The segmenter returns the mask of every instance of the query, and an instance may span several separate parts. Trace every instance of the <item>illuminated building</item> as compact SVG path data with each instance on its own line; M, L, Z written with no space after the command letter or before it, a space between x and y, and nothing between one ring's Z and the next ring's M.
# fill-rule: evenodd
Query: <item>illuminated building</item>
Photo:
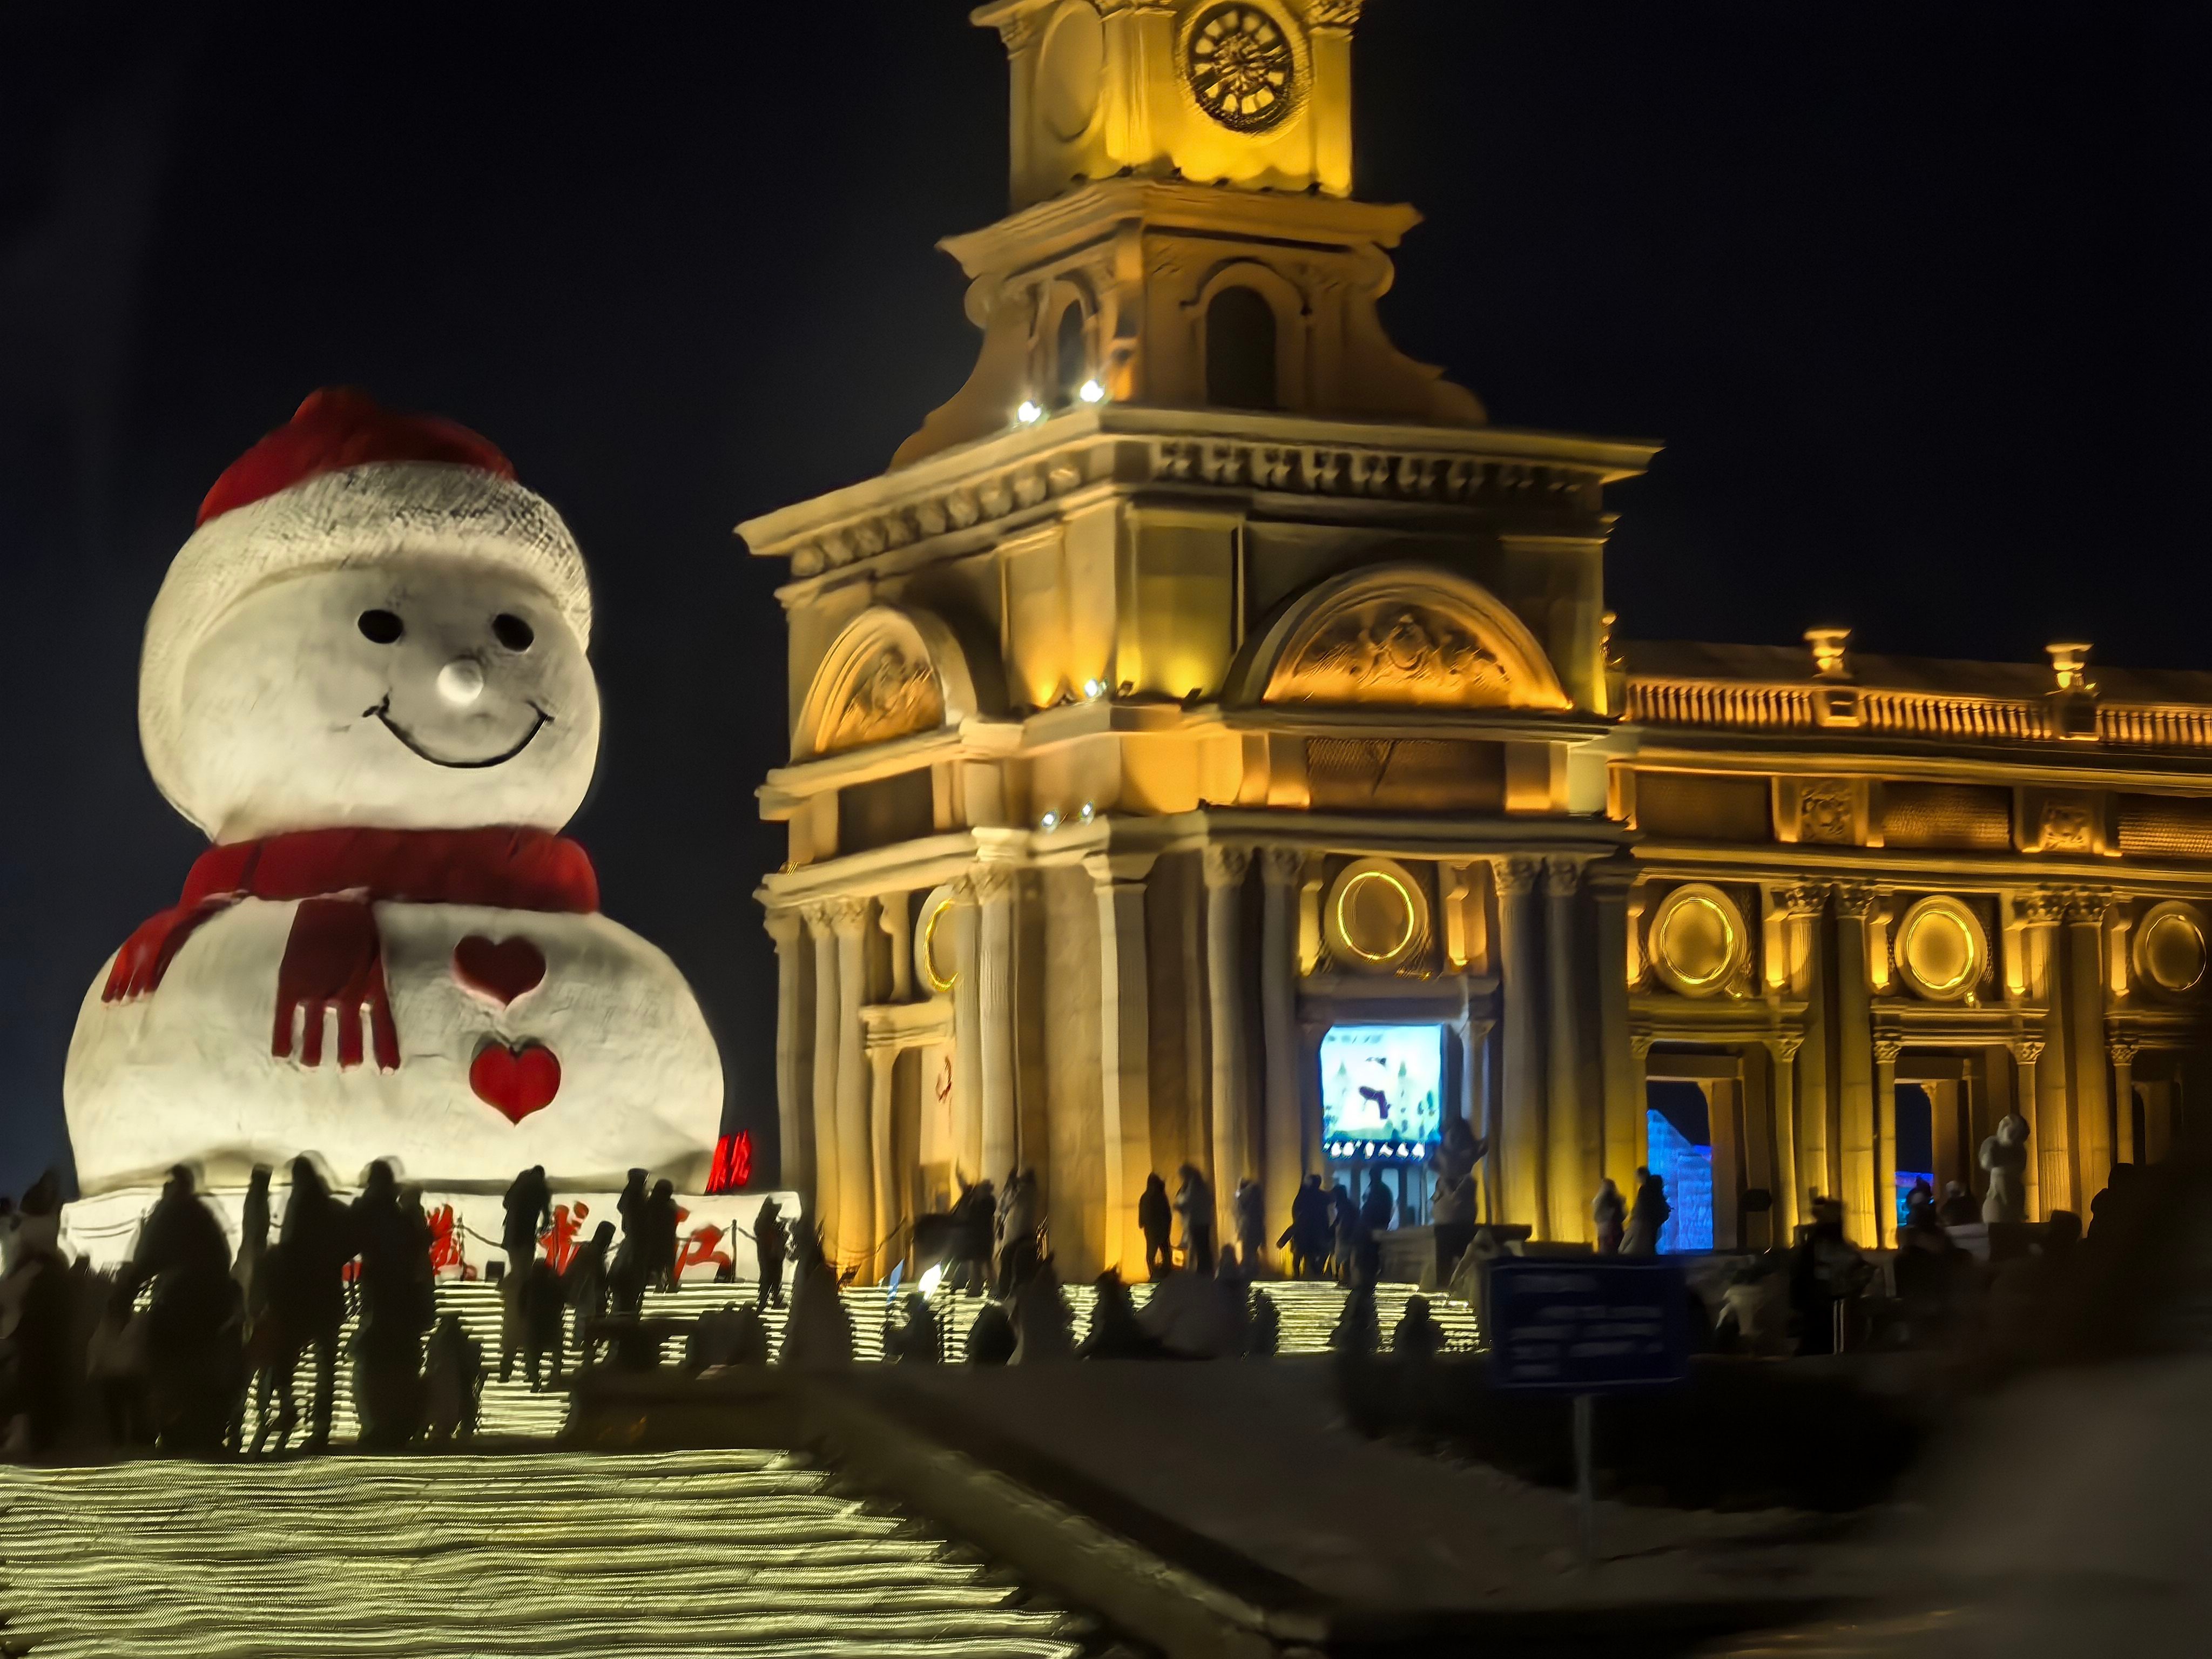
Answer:
M760 890L781 961L776 1076L785 1166L841 1260L866 1276L890 1270L907 1223L977 1176L1036 1169L1065 1277L1142 1263L1133 1211L1147 1173L1206 1169L1224 1212L1238 1176L1263 1182L1274 1232L1304 1173L1419 1149L1437 1113L1465 1113L1486 1133L1486 1213L1579 1241L1601 1174L1631 1189L1659 1089L1693 1083L1707 1122L1718 1243L1763 1243L1829 1191L1870 1241L1897 1164L1899 1099L1929 1102L1931 1174L1963 1177L1981 1134L2007 1109L2033 1124L2034 1212L2085 1203L2116 1157L2156 1152L2176 1130L2205 956L2200 858L2212 845L2199 757L2212 746L2212 676L2091 677L2070 646L2040 669L1859 658L1832 629L1796 648L1611 646L1602 580L1607 484L1636 476L1655 446L1492 426L1475 397L1398 351L1376 316L1411 209L1352 200L1349 56L1359 0L999 0L975 14L1005 39L1012 72L1012 214L945 245L965 268L982 347L971 377L872 479L743 525L754 553L787 561L791 757L760 792L790 851Z

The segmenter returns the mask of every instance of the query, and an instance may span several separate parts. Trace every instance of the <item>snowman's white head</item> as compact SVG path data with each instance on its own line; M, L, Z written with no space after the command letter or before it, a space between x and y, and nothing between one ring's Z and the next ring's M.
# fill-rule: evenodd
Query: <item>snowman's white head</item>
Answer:
M338 827L459 828L501 823L558 830L580 805L596 763L600 705L586 651L591 611L585 568L565 526L548 503L517 484L499 452L461 428L386 413L358 394L321 393L225 474L203 509L201 528L177 556L149 620L141 678L141 735L157 785L179 811L222 842L292 830Z

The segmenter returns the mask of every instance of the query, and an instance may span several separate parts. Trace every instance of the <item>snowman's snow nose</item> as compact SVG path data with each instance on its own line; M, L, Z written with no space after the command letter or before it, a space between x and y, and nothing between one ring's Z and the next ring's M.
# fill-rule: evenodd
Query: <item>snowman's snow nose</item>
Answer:
M449 702L457 706L465 706L476 701L483 690L484 678L482 665L473 657L463 656L448 662L440 672L437 683L440 693Z

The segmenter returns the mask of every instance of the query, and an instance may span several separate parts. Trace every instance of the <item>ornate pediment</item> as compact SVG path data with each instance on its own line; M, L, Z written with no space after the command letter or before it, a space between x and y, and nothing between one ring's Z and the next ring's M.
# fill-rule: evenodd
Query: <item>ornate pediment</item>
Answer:
M943 623L922 613L877 605L853 618L832 641L808 689L793 739L794 759L816 758L953 725L974 711L972 687L964 657Z
M1516 617L1484 588L1462 578L1422 566L1388 566L1352 573L1321 584L1294 602L1262 637L1243 677L1247 699L1267 703L1371 704L1444 708L1564 708L1570 704L1540 646Z

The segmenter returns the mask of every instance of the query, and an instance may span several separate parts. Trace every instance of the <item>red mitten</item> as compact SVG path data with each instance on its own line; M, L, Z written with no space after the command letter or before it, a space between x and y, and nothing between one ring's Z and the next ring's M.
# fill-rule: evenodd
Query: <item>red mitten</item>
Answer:
M400 1064L398 1041L388 997L374 911L365 900L316 897L299 903L279 972L272 1052L278 1058L291 1057L294 1016L305 1013L300 1060L310 1067L321 1064L325 1012L335 1007L338 1016L337 1064L343 1069L359 1066L363 1060L362 1021L367 1019L379 1068L390 1072Z
M137 927L117 954L102 994L103 1001L129 1000L156 990L172 962L196 929L236 902L238 894L227 893L211 896L190 908L180 906L161 911Z

